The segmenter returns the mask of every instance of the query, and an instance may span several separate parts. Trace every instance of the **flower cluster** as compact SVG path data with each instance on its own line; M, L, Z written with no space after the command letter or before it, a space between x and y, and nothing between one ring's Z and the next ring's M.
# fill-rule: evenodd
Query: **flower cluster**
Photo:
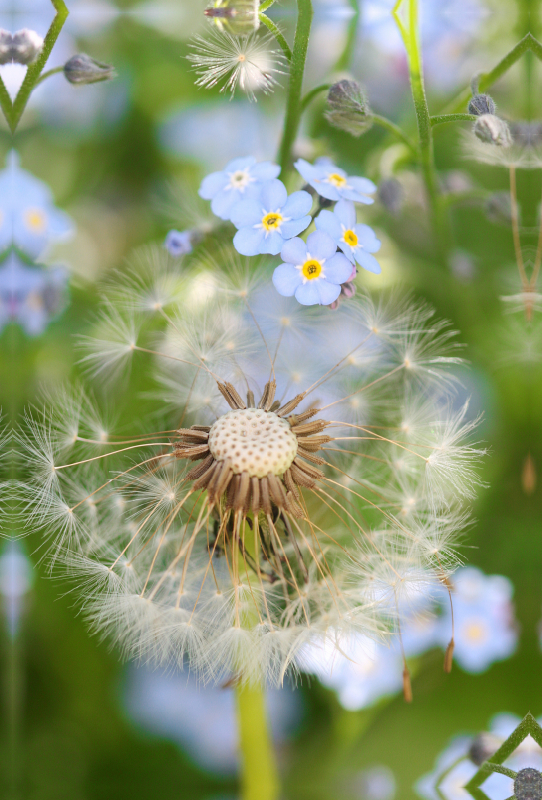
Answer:
M18 321L29 335L36 335L41 333L51 318L55 316L63 306L66 291L67 273L62 267L47 268L37 262L45 257L50 245L71 235L73 228L73 223L66 213L56 208L49 188L42 182L20 167L17 154L13 152L9 155L6 168L0 172L0 329L11 320Z
M447 403L457 359L448 331L426 308L392 300L376 304L359 294L334 315L319 307L308 312L269 291L265 280L220 256L223 273L207 283L203 266L182 276L189 291L179 291L176 265L160 251L145 251L130 275L111 285L101 321L85 345L84 363L100 380L121 374L134 357L155 359L156 403L151 415L163 418L158 432L147 431L140 400L131 431L116 435L83 391L61 392L44 405L43 415L28 420L30 431L23 441L33 473L24 491L31 508L29 524L46 528L54 538L52 561L66 564L84 596L84 607L95 628L116 638L128 654L183 666L185 658L201 676L218 680L233 673L248 681L281 681L304 647L319 637L338 641L354 634L374 638L393 628L410 593L446 578L457 563L452 544L465 525L461 508L476 482L475 463L481 452L468 441L474 425Z
M307 182L309 188L325 201L337 202L333 211L322 209L314 221L316 231L309 234L306 243L298 236L314 222L311 213L314 198L304 189L288 194L285 185L277 178L281 168L269 162L257 163L253 157L232 160L223 171L212 173L203 180L199 191L200 197L211 201L212 212L223 220L231 221L237 229L232 243L239 253L246 256L255 256L260 254L281 255L282 263L274 270L273 283L282 296L294 296L301 305L334 305L341 293L351 298L354 293L352 282L357 274L356 264L373 273L380 273L380 267L373 254L379 250L380 242L371 227L357 222L355 203L371 204L376 187L369 179L349 176L327 159L320 159L313 165L301 159L294 166ZM171 231L166 244L171 253L191 252L190 232Z
M486 670L494 662L508 658L514 653L517 643L517 633L511 601L512 587L508 579L498 575L486 576L477 568L466 567L459 570L453 578L452 606L444 587L433 587L433 593L415 593L402 621L401 635L395 633L386 644L373 641L363 636L353 636L341 646L341 653L337 653L331 641L312 644L304 648L299 659L299 666L304 671L316 675L323 684L336 691L341 704L348 710L355 710L372 705L385 696L397 693L403 686L403 656L415 657L437 646L446 649L453 631L455 661L467 672L478 673ZM451 613L452 607L454 619L452 624Z

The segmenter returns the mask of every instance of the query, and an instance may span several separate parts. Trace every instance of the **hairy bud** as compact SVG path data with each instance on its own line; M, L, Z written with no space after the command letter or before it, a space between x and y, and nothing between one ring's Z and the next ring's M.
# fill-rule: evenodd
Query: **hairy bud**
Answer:
M469 749L468 755L470 759L475 765L479 766L494 754L499 748L503 742L503 739L493 734L487 732L483 732L474 738Z
M258 29L260 23L258 11L259 7L259 0L215 0L212 4L205 9L204 14L221 30L225 30L234 35L239 36L246 36Z
M475 94L470 101L468 105L468 113L473 115L480 116L487 114L494 115L496 110L496 105L492 98L486 94Z
M326 119L333 126L349 133L357 138L370 129L373 123L372 115L366 98L359 84L355 81L346 79L333 84L329 90L327 101Z
M542 773L533 768L524 768L518 772L514 781L514 797L518 800L540 800L542 797Z
M12 34L8 31L0 28L0 65L6 64L12 61L12 51L11 47L12 43Z
M35 31L27 29L23 29L11 34L11 58L7 60L26 65L32 64L38 57L43 47L43 39Z
M99 62L86 54L81 53L71 57L64 66L64 74L67 80L73 84L89 84L112 79L116 74L112 66L104 63Z
M512 143L512 138L509 127L505 121L492 114L481 114L474 124L473 129L474 134L483 142L503 147L509 147Z

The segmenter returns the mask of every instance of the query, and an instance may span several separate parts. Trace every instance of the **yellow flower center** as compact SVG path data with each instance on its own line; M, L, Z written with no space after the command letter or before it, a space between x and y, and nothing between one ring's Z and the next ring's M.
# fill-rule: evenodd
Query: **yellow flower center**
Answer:
M266 214L262 220L263 227L269 231L277 230L282 222L284 218L278 213L271 212Z
M340 175L336 173L332 173L328 175L328 181L332 184L337 187L344 187L347 182L345 178Z
M303 265L302 269L302 273L307 280L311 280L315 279L319 277L322 271L322 266L320 262L311 259L306 261Z
M29 229L35 232L40 233L44 231L46 226L46 218L44 213L39 209L29 209L24 213L25 221Z
M356 247L358 244L358 238L353 230L346 230L343 237L346 244L350 245L352 247Z
M477 642L481 641L486 638L486 632L484 626L479 623L474 622L467 625L465 631L467 639L473 642Z

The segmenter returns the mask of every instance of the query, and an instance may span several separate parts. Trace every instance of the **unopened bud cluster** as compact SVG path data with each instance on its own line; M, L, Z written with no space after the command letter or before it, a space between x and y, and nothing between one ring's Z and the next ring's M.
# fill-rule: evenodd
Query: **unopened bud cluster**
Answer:
M204 13L216 26L219 30L228 32L236 36L247 36L258 29L260 23L259 14L259 10L260 0L215 0L212 4L205 9Z
M22 29L14 33L0 28L0 65L11 63L16 63L24 65L29 65L36 61L43 48L43 39L35 31L27 29Z
M473 132L482 142L496 145L502 147L509 147L512 143L512 136L508 124L495 114L496 106L492 98L486 94L474 94L468 105L468 112L473 115L478 116L473 126Z
M90 84L111 79L115 77L115 71L112 66L98 61L84 53L80 53L70 58L64 66L64 74L66 78L70 83L79 85Z
M373 121L372 114L365 96L360 86L356 81L345 79L332 85L329 90L325 115L328 122L335 127L345 131L356 137L360 136L372 127Z

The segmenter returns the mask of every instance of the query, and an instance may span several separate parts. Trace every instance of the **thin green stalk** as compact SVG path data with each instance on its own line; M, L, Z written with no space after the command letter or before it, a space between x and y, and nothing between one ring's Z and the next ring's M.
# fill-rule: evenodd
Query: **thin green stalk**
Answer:
M357 36L360 13L360 9L359 0L350 0L350 5L354 12L348 23L346 40L344 48L333 69L338 72L346 70L349 68L352 58L356 42Z
M259 11L260 13L264 12L274 4L276 0L263 0L265 1L261 3L259 7Z
M13 134L16 129L31 94L48 59L53 47L68 16L69 12L63 0L50 0L57 12L46 35L41 53L36 61L28 67L25 78L13 103L12 108L7 112L3 109Z
M331 88L331 84L323 84L318 86L306 93L301 102L302 113L304 112L310 103L316 96L322 92L329 90Z
M413 154L417 155L417 149L414 143L402 130L401 128L390 120L382 116L371 113L371 115L374 124L384 128L393 134L405 144L406 144Z
M279 161L281 168L281 176L283 180L291 167L291 156L293 145L297 135L302 113L301 97L304 72L312 20L313 12L311 0L297 0L298 13L291 64L286 114L282 140L279 152Z
M278 775L267 717L264 686L260 684L256 685L248 685L240 681L235 688L240 748L242 763L242 800L277 800L280 788ZM240 530L244 551L257 563L259 555L255 538L257 533L251 530L248 524L244 522L244 530ZM242 627L251 628L258 623L258 614L255 608L252 612L246 613L241 621ZM246 575L249 582L252 571L245 561L243 555L239 552L240 566L240 574Z
M260 11L259 16L260 21L264 24L277 40L283 51L288 61L292 62L292 53L284 36L276 24L268 17Z
M64 71L64 66L60 66L49 70L41 74L39 78L36 80L35 87L41 83L49 77L55 74L60 73Z
M466 113L455 113L453 114L445 114L433 116L430 117L430 121L432 126L437 126L443 124L459 121L475 121L477 117L474 115Z
M267 719L264 690L262 686L239 685L236 689L236 696L239 731L240 751L242 755L242 800L276 800L279 793L279 784Z

